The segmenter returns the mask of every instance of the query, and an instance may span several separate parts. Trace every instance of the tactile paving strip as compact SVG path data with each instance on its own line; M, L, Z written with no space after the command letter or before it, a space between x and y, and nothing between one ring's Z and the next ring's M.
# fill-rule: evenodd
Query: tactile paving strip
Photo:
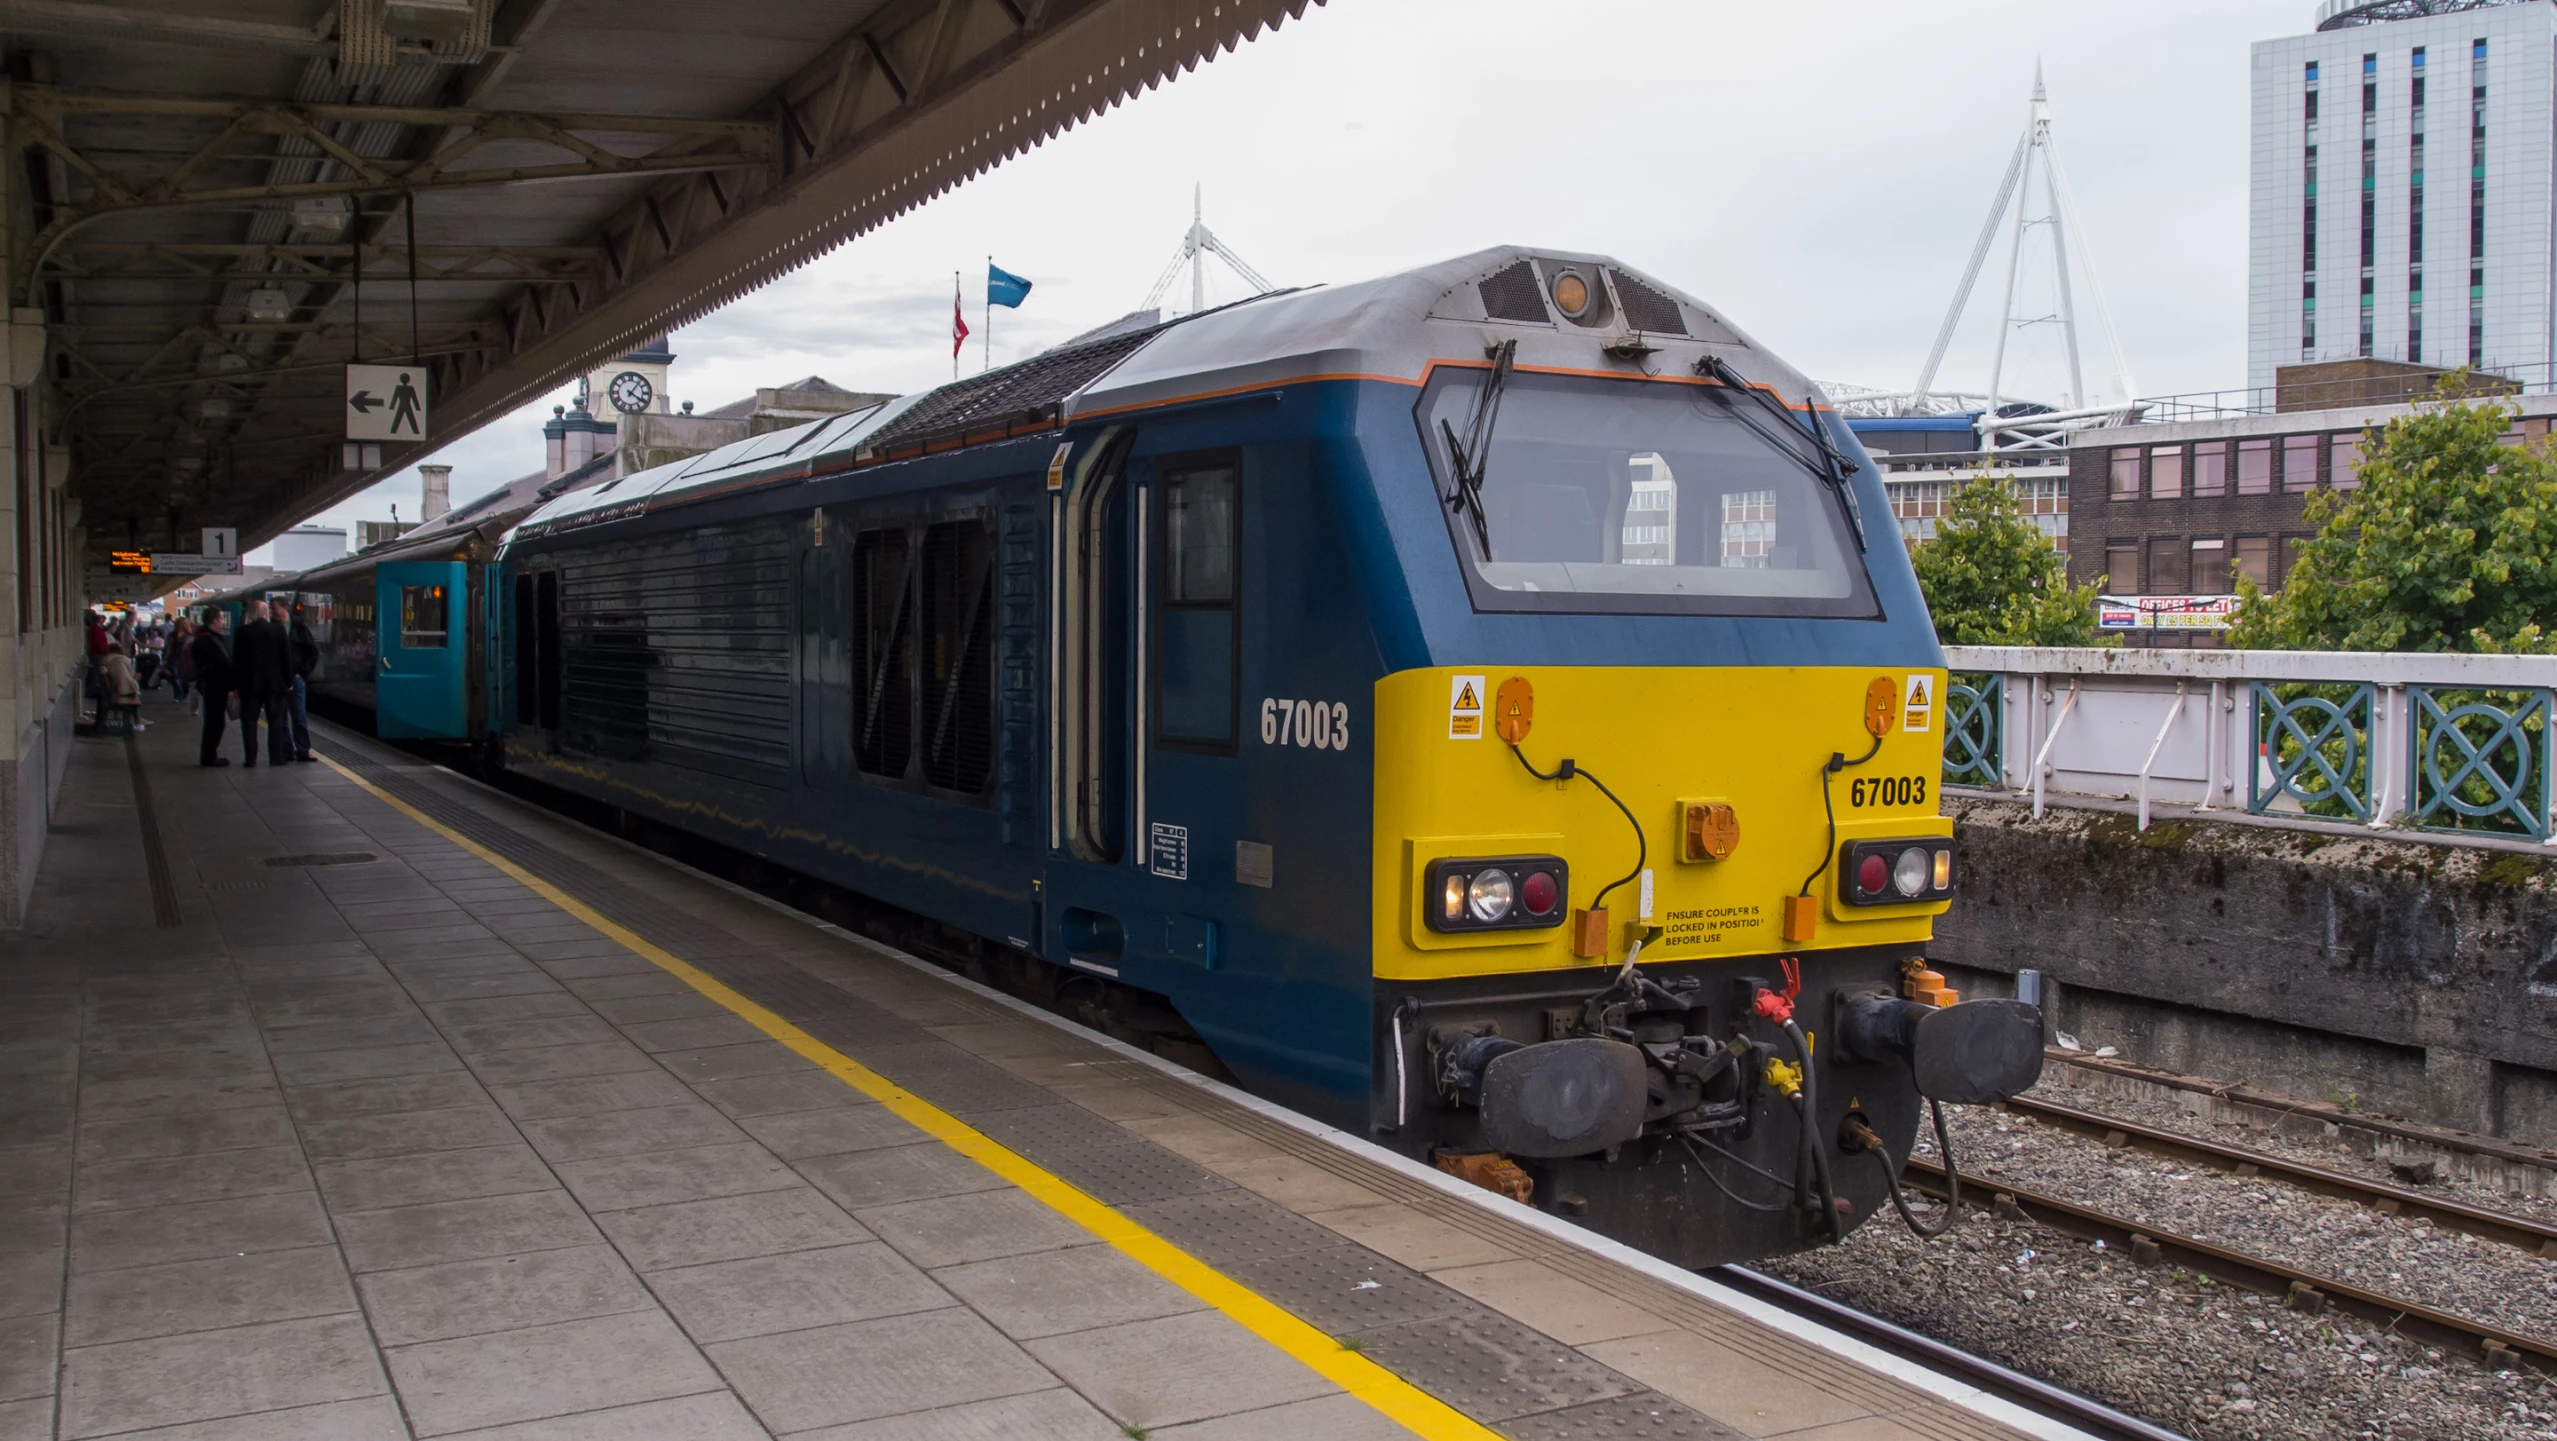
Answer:
M1235 1188L1149 1140L1103 1121L1108 1137L1078 1124L1042 1130L1004 1118L1054 1117L1059 1095L1028 1082L687 912L379 763L359 761L341 749L352 770L450 828L550 881L833 1045L1142 1222L1218 1269L1254 1285L1332 1334L1356 1337L1363 1351L1401 1376L1517 1437L1686 1435L1718 1441L1737 1434L1483 1305L1251 1192ZM1378 1193L1529 1257L1583 1259L1616 1294L1665 1316L1648 1291L1719 1323L1713 1331L1762 1332L1666 1286L1459 1201L1255 1112L1131 1062L1102 1057L1085 1074L1132 1082ZM1840 1379L1839 1363L1812 1348L1787 1342L1793 1373ZM2008 1433L1956 1412L1954 1428L1915 1427L1950 1441ZM1909 1424L1908 1395L1876 1379L1873 1389ZM994 1022L1034 1025L992 1006L966 1005L960 1013ZM1163 1193L1195 1175L1219 1188ZM1327 1293L1334 1284L1354 1299L1341 1305Z

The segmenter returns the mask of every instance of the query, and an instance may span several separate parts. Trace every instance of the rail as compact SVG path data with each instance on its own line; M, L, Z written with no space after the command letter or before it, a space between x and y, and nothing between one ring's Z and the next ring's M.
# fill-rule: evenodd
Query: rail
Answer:
M2134 801L2142 831L2151 824L2153 804L2242 812L2260 817L2502 837L2543 844L2557 840L2557 727L2557 656L2030 647L1950 647L1944 783L2031 795L2038 814L2048 796Z
M2240 1251L2003 1181L1966 1176L1963 1201L2115 1248L2139 1265L2169 1264L2281 1299L2303 1312L2331 1307L2424 1343L2460 1353L2496 1369L2523 1363L2543 1372L2557 1372L2557 1342L2481 1322L2275 1260ZM1943 1199L1950 1190L1940 1164L1913 1156L1902 1175L1907 1187Z

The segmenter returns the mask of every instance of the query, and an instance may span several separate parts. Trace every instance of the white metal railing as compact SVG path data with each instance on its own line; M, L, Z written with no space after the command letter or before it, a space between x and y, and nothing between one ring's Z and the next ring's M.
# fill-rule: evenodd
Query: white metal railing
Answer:
M2048 796L2089 796L2135 802L2142 830L2156 804L2552 841L2557 835L2556 751L2557 656L1949 646L1945 782L2031 794L2038 814Z

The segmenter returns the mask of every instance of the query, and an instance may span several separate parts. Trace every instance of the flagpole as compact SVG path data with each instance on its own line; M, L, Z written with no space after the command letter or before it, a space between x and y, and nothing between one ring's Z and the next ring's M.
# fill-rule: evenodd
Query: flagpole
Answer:
M954 272L954 310L963 299L963 287L962 272ZM959 379L959 347L954 345L953 362L953 380Z
M991 357L991 279L992 262L990 254L987 258L989 270L989 279L984 308L985 321L984 360L981 370L990 369Z

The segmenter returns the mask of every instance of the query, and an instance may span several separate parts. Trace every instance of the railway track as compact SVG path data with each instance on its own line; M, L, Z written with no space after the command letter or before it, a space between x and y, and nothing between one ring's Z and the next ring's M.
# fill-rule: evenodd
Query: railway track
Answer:
M2294 1309L2309 1312L2331 1309L2498 1369L2520 1365L2557 1374L2557 1342L2501 1328L2275 1260L2235 1250L2146 1223L2000 1181L1966 1177L1964 1201L2012 1218L2030 1220L2090 1241L2102 1241L2137 1264L2177 1266L2221 1282L2280 1297ZM1913 1158L1903 1174L1904 1185L1939 1198L1949 1194L1944 1169L1935 1162Z
M2018 1097L2003 1103L2006 1110L2106 1144L2169 1156L2186 1163L2208 1165L2241 1176L2275 1178L2302 1190L2363 1204L2385 1214L2429 1220L2433 1225L2557 1257L2557 1227L2519 1216L2455 1202L2411 1189L2305 1164L2271 1154L2228 1145L2028 1097Z

